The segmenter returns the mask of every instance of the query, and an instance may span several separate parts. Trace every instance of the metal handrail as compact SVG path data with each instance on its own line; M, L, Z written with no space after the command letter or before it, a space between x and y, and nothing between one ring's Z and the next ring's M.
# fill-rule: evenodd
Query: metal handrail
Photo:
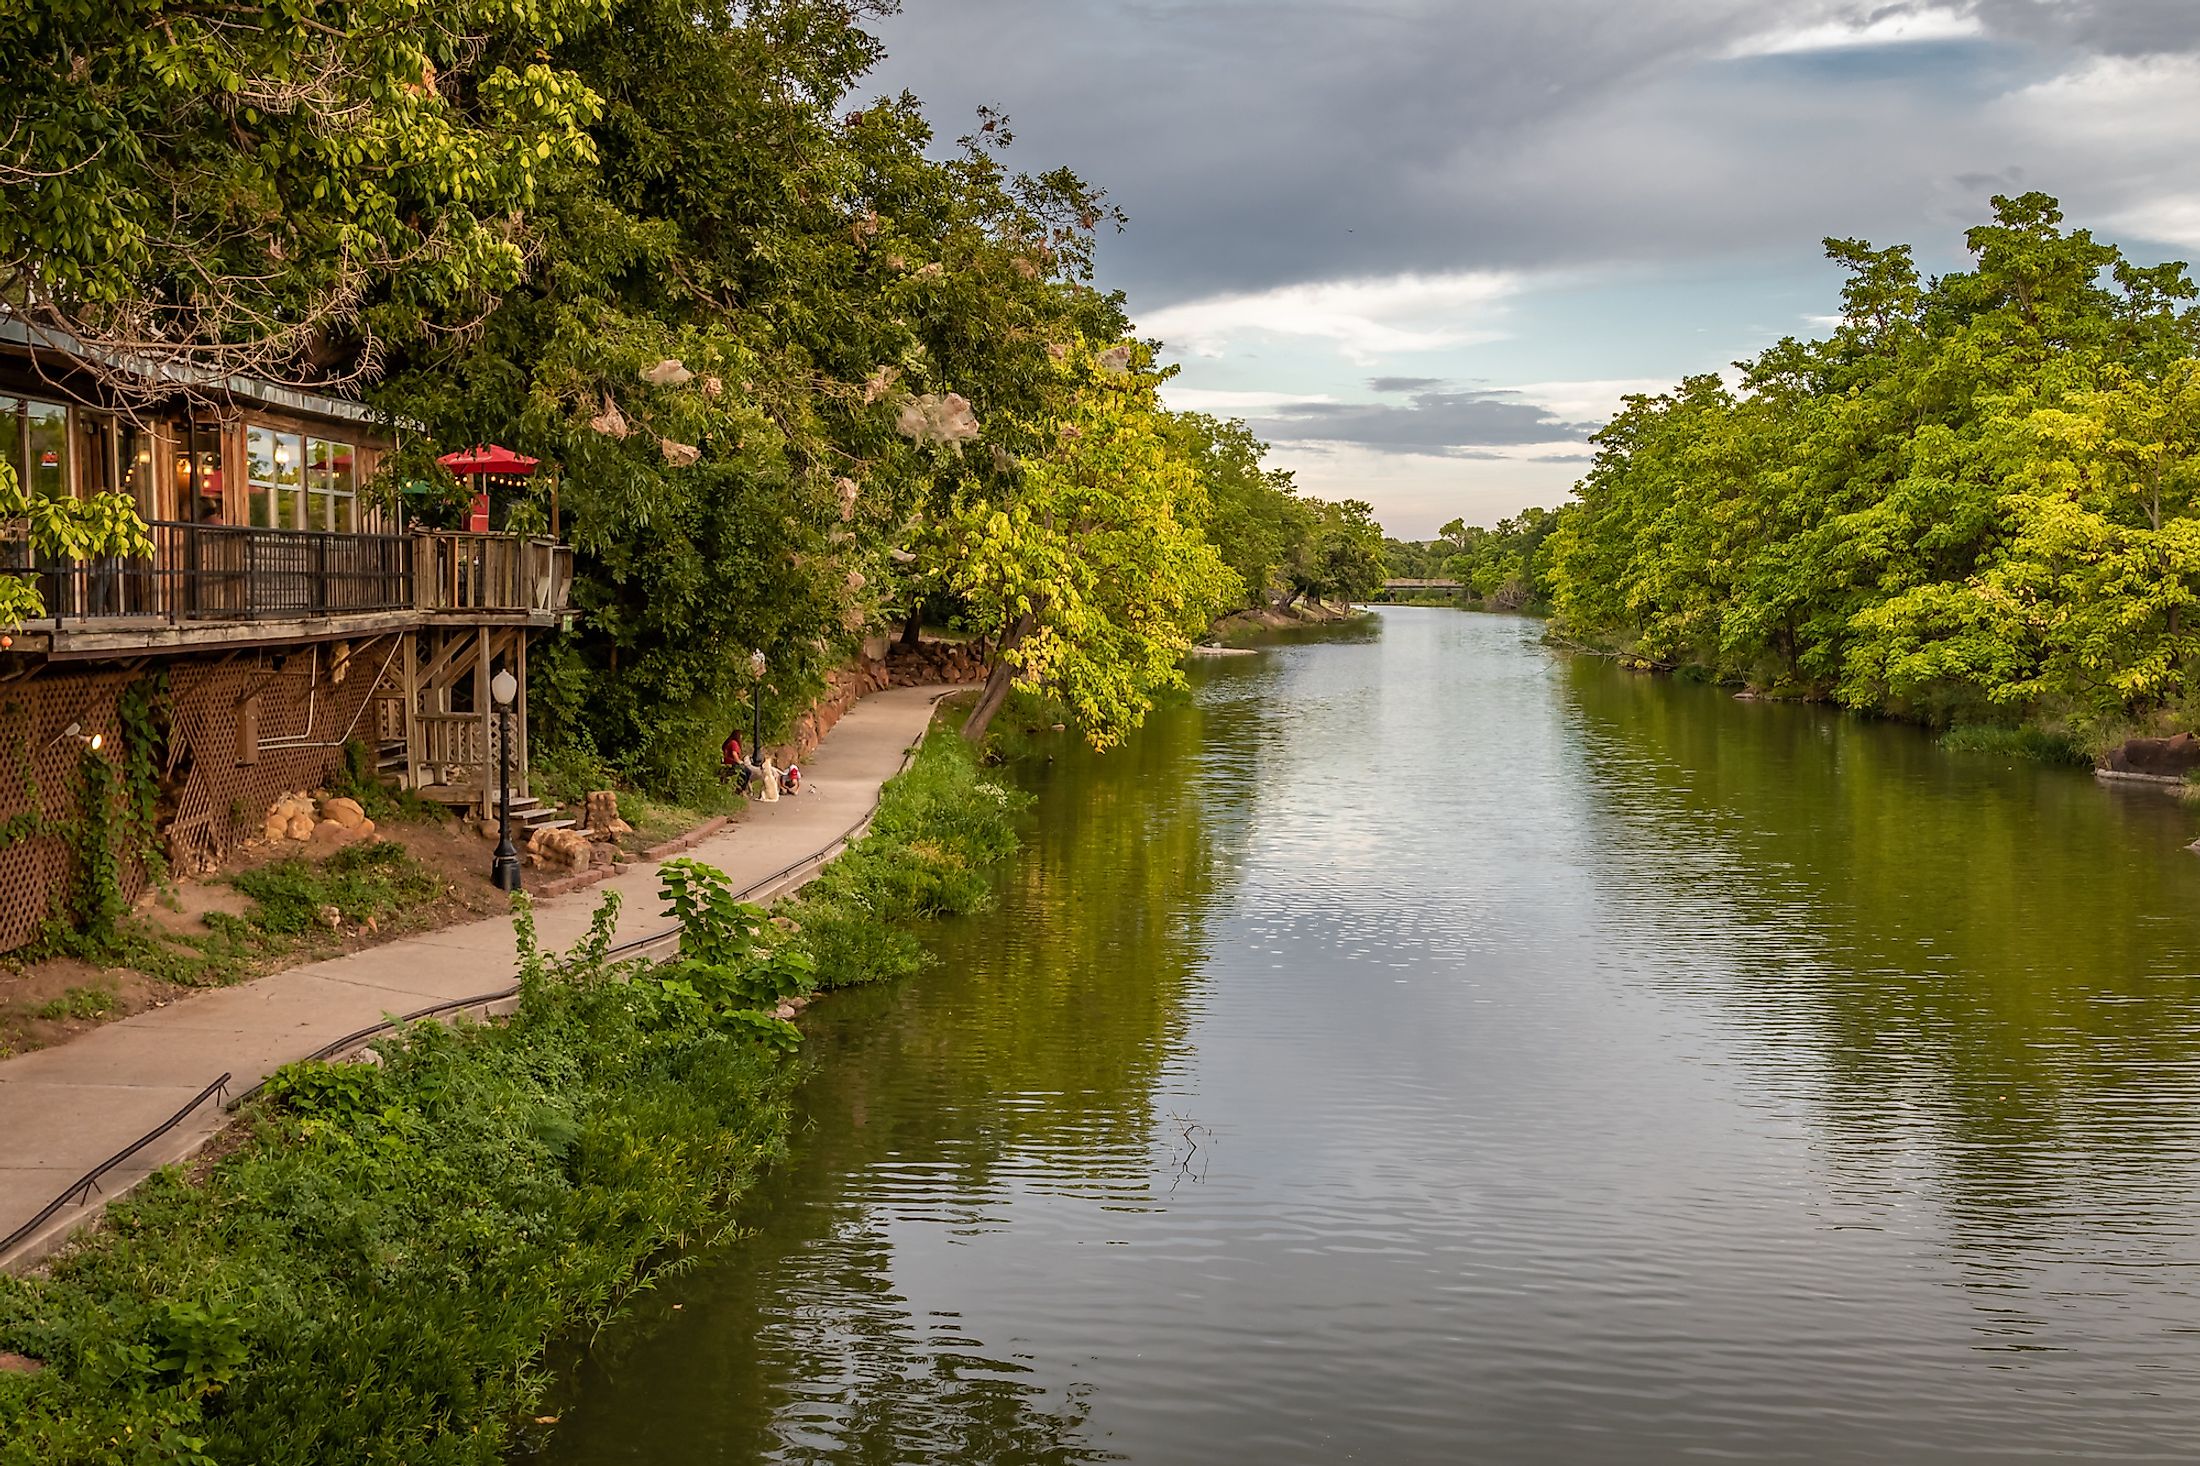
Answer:
M172 1129L210 1097L226 1088L233 1076L226 1070L221 1076L208 1085L164 1122L83 1175L28 1221L0 1241L0 1257L4 1257L32 1235L75 1197L89 1201L89 1194L105 1174Z

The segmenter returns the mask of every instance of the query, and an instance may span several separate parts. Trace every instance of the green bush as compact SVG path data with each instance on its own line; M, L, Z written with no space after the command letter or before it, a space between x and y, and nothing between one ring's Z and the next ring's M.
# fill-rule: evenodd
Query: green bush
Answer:
M550 1339L604 1320L683 1250L726 1233L736 1199L785 1143L795 1031L768 1010L791 994L913 972L923 952L903 922L926 911L973 910L987 894L978 867L1011 851L1024 798L986 782L959 738L934 736L911 772L888 787L874 833L847 852L782 920L732 900L722 874L688 861L667 867L665 895L684 923L682 956L661 965L608 960L617 897L607 897L588 936L561 960L537 950L526 898L517 898L522 996L509 1021L492 1026L417 1024L378 1045L379 1065L298 1063L278 1071L251 1112L249 1141L196 1183L174 1169L154 1177L38 1279L0 1278L0 1347L45 1361L38 1374L0 1374L0 1466L167 1463L267 1466L314 1462L494 1463L504 1456L510 1423L531 1413L546 1383L538 1360ZM321 905L390 898L406 888L403 856L360 845L315 870L271 867L241 878L266 910L305 920Z
M784 911L801 926L823 987L842 987L906 976L923 966L924 952L916 940L896 924L914 919L966 914L985 908L992 893L983 868L1013 852L1017 844L1017 821L1030 797L983 778L975 753L951 730L932 733L911 768L886 786L869 835L823 871Z
M298 935L321 925L323 907L334 907L344 920L354 922L389 916L435 899L443 892L440 881L397 843L376 841L351 845L318 864L293 856L231 877L234 884L258 904L246 919L260 930L280 935Z
M197 1186L165 1172L111 1211L111 1225L64 1256L46 1279L0 1279L0 1346L46 1361L42 1373L0 1375L0 1463L405 1461L413 1464L498 1461L509 1421L529 1410L544 1384L535 1361L551 1336L613 1313L659 1258L724 1229L731 1203L781 1148L792 1067L771 1047L704 1007L668 1001L657 983L617 981L599 956L562 966L533 953L520 1009L505 1025L454 1028L422 1023L379 1045L381 1066L296 1064L280 1072L254 1115L251 1142Z
M1941 747L1949 751L1983 753L2028 758L2045 764L2090 767L2094 761L2090 752L2080 741L2068 733L2030 726L2016 727L1972 723L1953 726L1939 739Z

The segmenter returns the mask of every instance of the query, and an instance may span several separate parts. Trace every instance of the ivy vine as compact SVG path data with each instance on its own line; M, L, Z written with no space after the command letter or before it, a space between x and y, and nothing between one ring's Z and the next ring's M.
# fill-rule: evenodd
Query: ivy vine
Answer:
M155 883L166 882L169 868L157 837L159 753L164 743L170 701L165 673L132 682L117 698L119 762L102 747L84 745L77 762L72 816L52 816L24 746L21 769L31 807L0 822L0 850L41 836L59 839L68 852L70 868L66 889L43 925L33 949L93 960L118 956L125 947L123 925L129 911L122 884L131 865L138 865Z

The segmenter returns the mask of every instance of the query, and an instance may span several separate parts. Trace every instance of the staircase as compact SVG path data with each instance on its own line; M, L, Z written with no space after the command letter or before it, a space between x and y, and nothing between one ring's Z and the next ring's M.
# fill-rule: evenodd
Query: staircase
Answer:
M574 828L576 820L559 817L554 806L545 805L540 799L531 796L512 799L509 807L511 822L516 839L523 840L537 830ZM493 813L497 802L491 799L489 806Z

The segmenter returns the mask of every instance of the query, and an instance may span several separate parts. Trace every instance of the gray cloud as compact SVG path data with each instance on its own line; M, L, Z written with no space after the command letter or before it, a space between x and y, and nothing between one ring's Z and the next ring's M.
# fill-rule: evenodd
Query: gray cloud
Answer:
M1368 389L1381 394L1401 394L1431 390L1444 385L1444 379L1429 377L1405 376L1378 376L1368 380Z
M2200 19L2191 0L1979 0L1975 12L1989 33L2034 44L2121 56L2188 54L2200 49Z
M2096 150L2076 140L2018 138L1980 118L1992 99L2100 56L2189 52L2200 47L2200 7L2191 0L1980 0L1971 39L1723 59L1765 32L1959 10L1925 1L1893 6L1834 0L968 0L917 0L881 29L891 55L878 83L915 89L948 136L977 103L1000 103L1014 116L1026 164L1065 163L1105 186L1133 217L1129 235L1103 246L1105 279L1130 290L1135 308L1316 280L1458 270L1701 266L1741 258L1809 261L1824 234L1953 241L1986 205L1959 177L2016 171L2098 218L2135 203L2126 181L2101 178Z
M1585 438L1595 425L1569 423L1512 393L1497 391L1422 391L1412 394L1409 406L1320 402L1291 403L1273 410L1251 424L1264 437L1286 441L1352 444L1380 452L1493 457L1487 450L1514 445L1573 442Z

